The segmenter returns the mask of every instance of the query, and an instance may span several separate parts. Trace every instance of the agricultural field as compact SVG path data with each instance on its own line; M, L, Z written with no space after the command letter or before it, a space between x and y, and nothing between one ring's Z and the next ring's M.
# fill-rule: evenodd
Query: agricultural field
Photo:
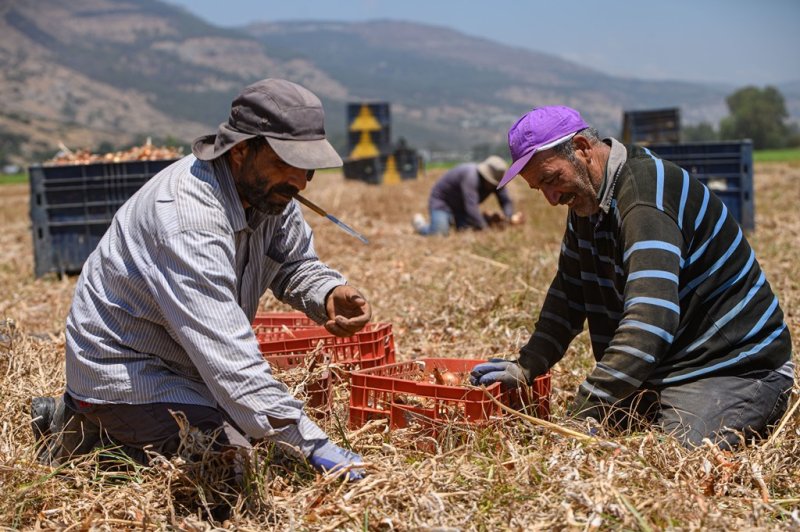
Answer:
M204 462L161 461L151 468L135 467L119 456L111 468L99 468L91 456L56 469L36 463L28 412L30 396L61 394L64 381L64 325L76 278L34 278L27 184L0 186L0 466L0 525L14 529L125 530L211 530L210 507L222 499L234 507L221 527L240 530L365 530L626 529L790 530L800 528L800 411L784 422L773 438L731 455L706 447L688 451L666 436L653 432L618 434L601 430L591 442L512 416L485 428L448 427L437 439L421 436L412 428L389 431L379 422L354 430L347 427L348 389L342 384L335 386L333 415L321 423L336 441L364 455L369 475L360 483L346 484L316 475L308 466L275 459L268 444L258 444L253 460L246 465L245 487L237 492L216 486L213 454ZM426 211L427 193L441 169L435 169L419 179L382 187L347 181L338 173L321 173L311 184L305 195L368 237L368 247L309 212L319 255L363 291L373 305L375 322L392 322L399 361L425 357L472 358L513 356L529 335L555 269L566 209L554 208L516 179L510 192L526 216L526 224L508 229L427 239L411 234L412 213ZM784 309L793 340L796 363L800 369L800 216L800 165L779 163L756 163L756 230L748 237ZM578 385L594 365L585 331L553 371L552 422L583 435L588 428L566 416L565 411ZM262 301L263 310L290 310L267 294ZM800 401L800 390L795 389L790 406Z
M0 173L0 186L3 185L23 183L28 183L28 178L27 173L6 174Z
M754 161L767 163L770 162L783 162L787 163L800 164L800 148L786 148L788 149L764 150L759 150L754 152Z

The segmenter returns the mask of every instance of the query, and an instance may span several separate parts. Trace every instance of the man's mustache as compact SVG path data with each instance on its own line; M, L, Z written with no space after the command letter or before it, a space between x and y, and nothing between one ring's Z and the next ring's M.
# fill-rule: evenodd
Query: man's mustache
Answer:
M271 193L278 194L287 197L293 197L300 193L299 189L291 185L287 184L280 184L272 188Z
M573 193L567 193L560 196L559 200L559 204L566 204L570 202L575 196L575 194Z

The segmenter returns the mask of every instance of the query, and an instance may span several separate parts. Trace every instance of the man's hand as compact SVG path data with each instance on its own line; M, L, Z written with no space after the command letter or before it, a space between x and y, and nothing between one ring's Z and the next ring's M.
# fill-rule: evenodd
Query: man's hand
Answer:
M360 330L369 322L372 313L370 305L362 295L354 288L348 285L340 285L333 289L326 298L326 309L329 321L325 323L325 327L331 334L344 337L351 336Z
M336 471L349 466L356 466L363 463L362 457L356 453L344 449L332 443L328 440L326 440L315 449L308 458L308 462L317 470L324 474ZM365 474L363 467L350 467L346 474L345 478L350 482L363 479Z
M470 374L470 382L474 385L484 385L488 386L496 382L500 382L503 389L511 389L516 388L523 384L530 384L530 372L524 368L516 361L511 361L498 358L493 358L488 362L480 364L474 367Z
M502 227L505 225L507 220L503 214L498 212L484 212L483 215L484 219L488 225L495 228Z

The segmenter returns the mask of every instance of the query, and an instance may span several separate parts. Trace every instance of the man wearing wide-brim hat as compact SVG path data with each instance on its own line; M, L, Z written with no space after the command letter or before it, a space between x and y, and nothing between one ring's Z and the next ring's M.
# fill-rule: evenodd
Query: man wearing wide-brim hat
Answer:
M219 445L248 446L248 440L271 439L285 450L322 471L345 468L361 461L359 456L337 446L303 413L303 406L272 376L269 364L262 357L251 325L260 299L267 290L339 336L353 335L367 323L372 313L367 301L338 273L320 262L314 250L312 233L293 197L305 188L317 168L338 167L343 162L326 139L321 101L307 89L283 79L266 79L247 86L233 102L228 121L221 124L216 134L202 137L193 142L192 153L156 175L121 207L98 247L87 260L78 281L66 328L66 390L61 403L38 399L33 404L41 432L62 432L50 447L51 458L60 463L74 453L89 451L100 438L121 445L133 458L146 463L146 448L168 456L176 452L179 442L178 427L169 410L183 412L191 424L208 433L218 432ZM362 470L350 468L349 479L361 478Z
M461 230L465 229L482 230L494 224L522 222L521 213L515 215L512 199L505 189L497 189L498 184L508 167L505 161L497 155L491 155L479 163L467 163L456 166L441 176L434 185L429 196L429 213L430 219L428 223L422 214L416 214L412 222L417 233L425 236L436 235L447 235L452 227ZM490 196L496 196L502 210L503 214L484 215L479 206Z

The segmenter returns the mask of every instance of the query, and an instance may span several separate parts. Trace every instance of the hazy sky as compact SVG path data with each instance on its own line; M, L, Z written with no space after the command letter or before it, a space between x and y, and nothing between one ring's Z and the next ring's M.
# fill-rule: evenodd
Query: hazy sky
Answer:
M406 20L450 27L470 35L483 37L506 44L554 54L610 74L649 79L668 79L761 85L800 79L800 0L662 0L658 2L643 0L573 0L561 2L556 0L261 0L166 0L182 6L216 26L236 26L255 21L309 20L358 21L378 19Z

